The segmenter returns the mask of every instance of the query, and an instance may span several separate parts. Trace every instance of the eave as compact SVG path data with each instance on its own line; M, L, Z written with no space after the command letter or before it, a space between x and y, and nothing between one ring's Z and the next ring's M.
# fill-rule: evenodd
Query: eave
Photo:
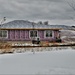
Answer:
M61 28L0 28L0 30L61 30Z

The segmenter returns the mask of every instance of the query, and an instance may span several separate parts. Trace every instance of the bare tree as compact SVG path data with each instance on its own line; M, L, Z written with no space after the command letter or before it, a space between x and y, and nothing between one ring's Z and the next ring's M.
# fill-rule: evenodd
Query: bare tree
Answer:
M75 13L75 1L73 0L64 0L73 10ZM72 17L73 16L69 16L71 20L72 19L74 22L75 20L74 16Z
M75 11L75 1L74 0L70 0L72 1L70 2L66 0L66 1L71 8Z

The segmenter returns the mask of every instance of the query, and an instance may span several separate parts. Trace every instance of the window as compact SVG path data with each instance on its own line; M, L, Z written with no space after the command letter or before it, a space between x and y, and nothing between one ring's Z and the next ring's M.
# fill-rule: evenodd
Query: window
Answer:
M7 38L7 31L5 30L0 30L0 37L3 38Z
M37 31L30 31L30 37L37 37Z
M46 30L46 37L52 37L52 31L50 30Z

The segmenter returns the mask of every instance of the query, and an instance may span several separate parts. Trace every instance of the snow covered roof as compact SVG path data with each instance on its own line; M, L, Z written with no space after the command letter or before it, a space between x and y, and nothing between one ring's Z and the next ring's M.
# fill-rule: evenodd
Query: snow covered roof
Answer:
M31 22L22 20L15 20L1 25L0 24L0 28L10 29L8 28L12 29L13 27L13 29L18 28L18 29L21 28L19 29L24 28L33 28L33 26L36 30L37 28L40 29L56 29L57 27L50 25L48 25L36 23Z
M35 29L58 29L56 30L63 29L69 29L67 30L71 29L69 30L74 29L75 29L75 28L71 27L73 26L60 25L48 25L37 23L32 22L23 20L13 20L15 21L11 21L7 23L0 25L0 29L33 29L33 25Z

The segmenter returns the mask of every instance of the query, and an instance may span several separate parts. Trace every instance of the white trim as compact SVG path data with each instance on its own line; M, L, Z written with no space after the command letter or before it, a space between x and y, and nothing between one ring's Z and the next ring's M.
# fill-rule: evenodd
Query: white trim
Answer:
M8 38L8 30L6 30L7 32L7 37L5 38Z
M54 38L54 31L52 30L45 30L44 33L44 38ZM52 31L52 37L46 37L46 31Z
M8 38L8 30L1 30L0 31L2 31L2 35L3 35L3 31L6 31L7 32L7 36L5 37L1 36L3 37L0 37L1 39L4 38Z
M52 31L52 38L54 38L54 31Z

